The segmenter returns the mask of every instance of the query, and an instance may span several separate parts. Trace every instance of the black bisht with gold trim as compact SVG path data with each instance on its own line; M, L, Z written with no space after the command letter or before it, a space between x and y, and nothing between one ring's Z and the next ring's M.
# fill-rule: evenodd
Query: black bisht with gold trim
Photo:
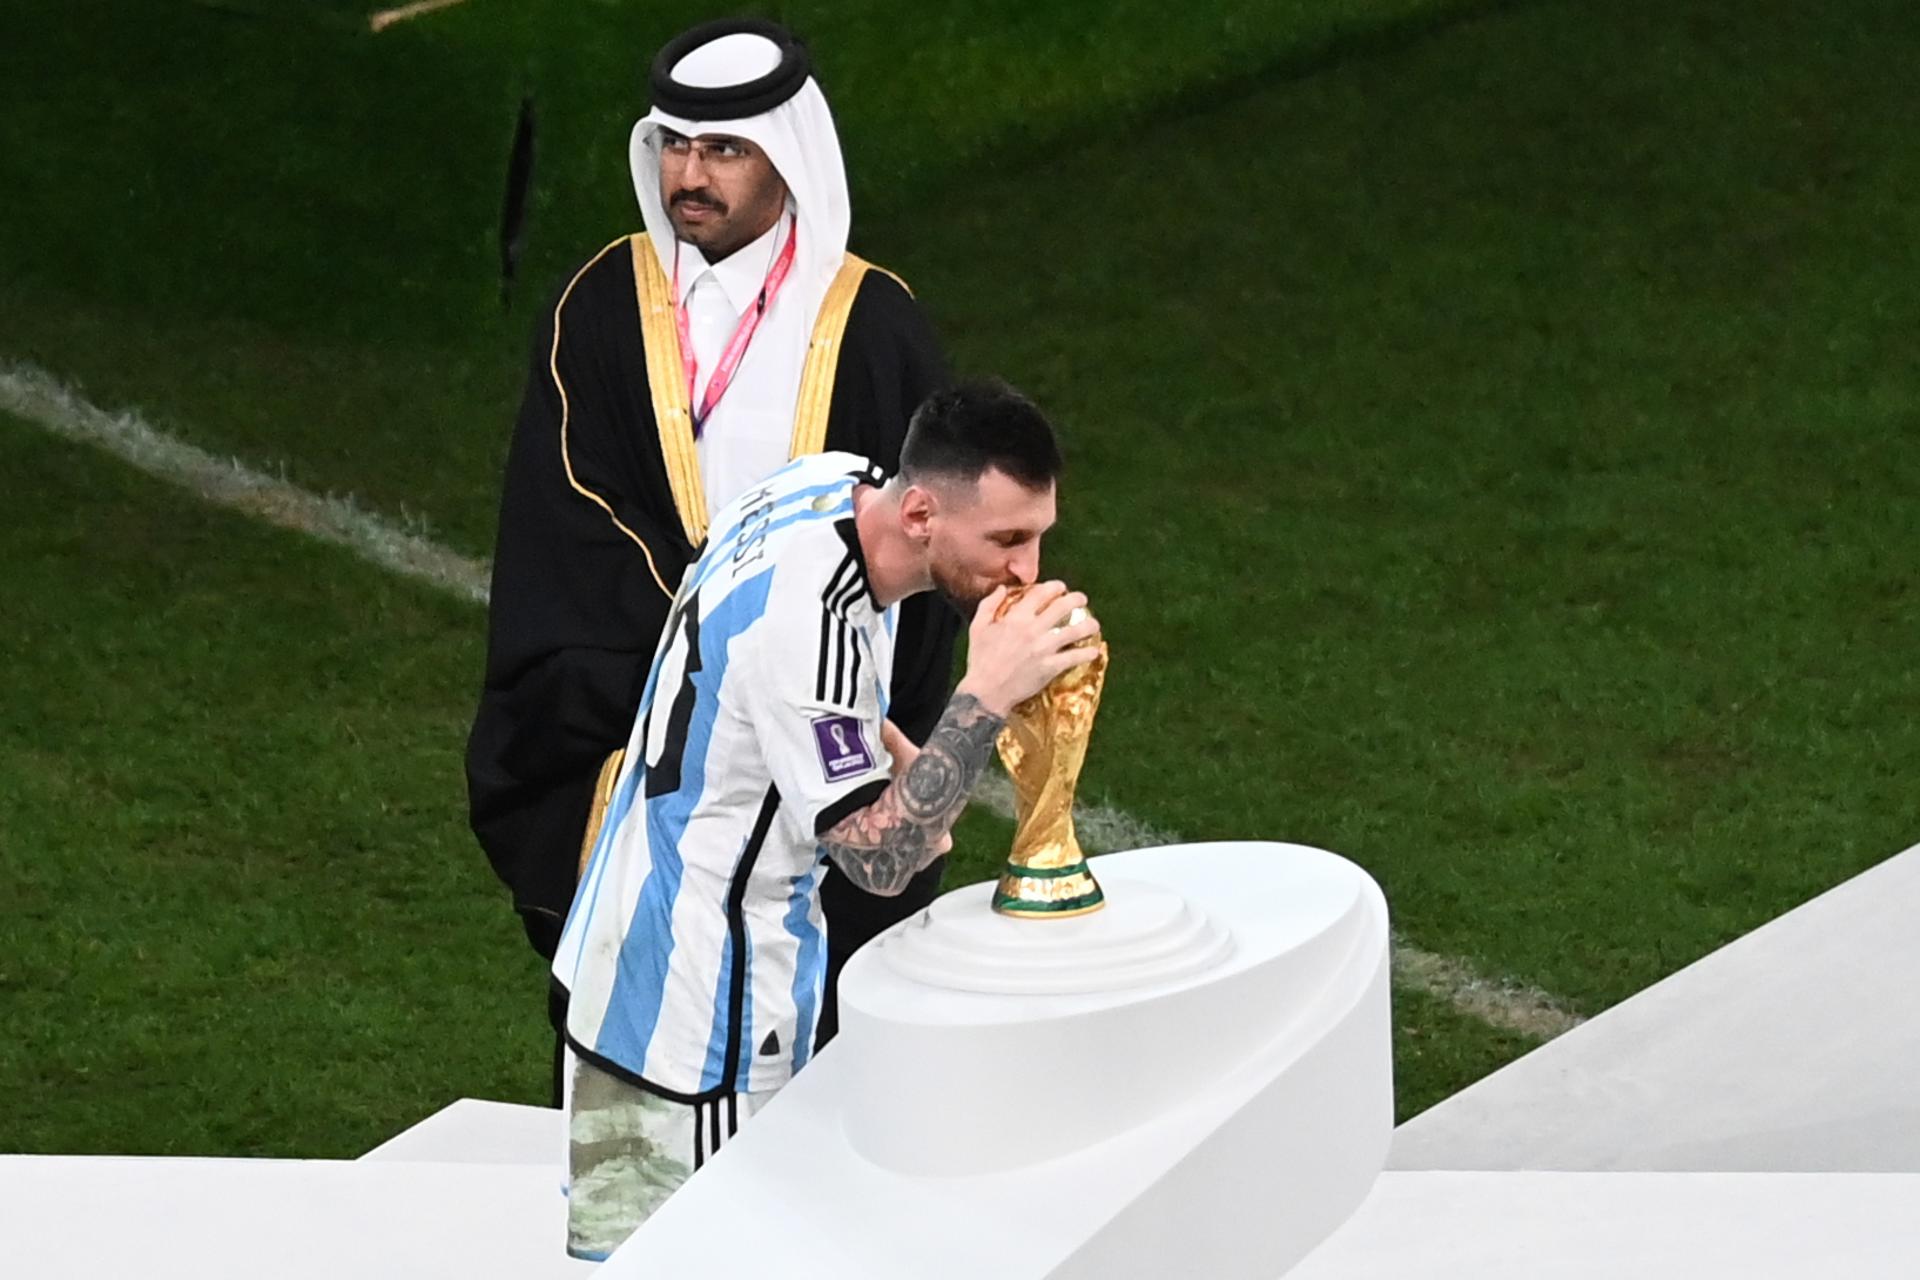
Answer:
M638 235L611 244L576 275L534 339L531 370L508 456L494 565L485 682L466 757L471 824L540 953L551 957L573 893L581 843L598 774L609 754L625 746L673 588L696 553L691 534L705 525L689 519L685 474L692 461L687 437L657 419L643 325L650 246ZM922 311L899 280L850 256L850 300L831 373L823 436L812 448L852 451L894 472L910 413L947 379L939 344ZM957 615L930 592L901 603L890 716L918 743L930 733L947 701ZM831 949L841 959L865 939L863 920L828 897ZM938 863L922 885L886 916L933 896ZM830 875L822 894L846 892ZM829 379L812 379L818 401Z

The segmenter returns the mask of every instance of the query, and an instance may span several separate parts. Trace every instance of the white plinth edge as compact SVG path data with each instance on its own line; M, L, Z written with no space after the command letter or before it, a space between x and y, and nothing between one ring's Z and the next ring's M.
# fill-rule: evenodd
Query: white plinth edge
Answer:
M1018 918L991 912L992 883L969 886L944 896L917 919L902 926L883 953L887 963L902 976L932 986L965 992L1049 995L1110 991L1176 981L1199 975L1221 963L1232 950L1232 935L1198 906L1170 887L1122 878L1107 886L1107 904L1097 912L1068 919Z

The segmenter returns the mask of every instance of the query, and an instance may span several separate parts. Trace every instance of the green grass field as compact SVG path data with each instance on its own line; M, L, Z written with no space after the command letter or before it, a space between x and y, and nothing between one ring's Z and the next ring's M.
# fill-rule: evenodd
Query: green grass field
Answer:
M4 650L16 692L0 711L0 774L9 780L0 988L11 1034L0 1048L0 1074L14 1103L0 1114L0 1150L352 1157L457 1096L543 1101L549 1040L537 1012L545 977L463 828L459 749L480 652L479 611L278 530L264 529L0 415L19 518L0 528L0 562L8 566L10 634L39 639ZM1402 1021L1409 1052L1433 1056L1428 1090L1492 1061L1484 1029L1413 999L1422 1015ZM984 876L1012 833L1000 819L970 814L959 832L961 881Z
M812 27L857 179L856 247L914 282L964 369L1004 373L1056 413L1071 457L1053 566L1094 595L1115 655L1083 792L1191 839L1256 836L1323 844L1379 876L1408 939L1597 1011L1916 839L1920 692L1907 647L1920 613L1911 548L1920 529L1917 158L1907 141L1920 17L1905 0L1631 0L1474 6L1350 3L1204 6L1169 39L1157 9L1123 7L1084 40L1085 5L1024 19L987 4L953 25L915 9L787 7ZM13 695L0 704L0 996L16 1034L0 1053L0 1149L351 1154L462 1093L535 1101L545 1088L537 970L463 825L458 756L480 661L480 612L126 474L116 464L0 419L8 509L0 550ZM30 13L0 67L0 348L200 443L425 524L458 549L485 552L530 315L567 265L635 224L622 167L639 56L692 10L568 5L560 18L485 0L377 39L358 32L358 5L144 5L99 0ZM1530 1046L1413 992L1395 1010L1401 1113L1413 1113ZM491 242L511 111L528 89L542 105L542 156L532 247L512 311L499 308ZM980 875L1007 839L1004 822L970 817L957 876Z

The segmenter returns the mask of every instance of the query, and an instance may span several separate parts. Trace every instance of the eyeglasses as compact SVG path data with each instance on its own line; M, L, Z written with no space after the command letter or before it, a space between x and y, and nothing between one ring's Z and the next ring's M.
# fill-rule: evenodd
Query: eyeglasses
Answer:
M663 129L660 138L661 156L682 160L696 157L703 165L722 164L748 158L750 144L741 139L728 137L712 137L690 138Z

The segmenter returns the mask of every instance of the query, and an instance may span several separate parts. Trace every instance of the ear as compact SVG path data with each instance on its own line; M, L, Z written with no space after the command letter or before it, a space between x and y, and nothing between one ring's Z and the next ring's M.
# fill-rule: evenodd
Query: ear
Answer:
M900 520L903 533L914 542L924 545L931 537L930 525L933 518L939 514L939 497L929 489L916 485L908 485L902 494L900 502Z

